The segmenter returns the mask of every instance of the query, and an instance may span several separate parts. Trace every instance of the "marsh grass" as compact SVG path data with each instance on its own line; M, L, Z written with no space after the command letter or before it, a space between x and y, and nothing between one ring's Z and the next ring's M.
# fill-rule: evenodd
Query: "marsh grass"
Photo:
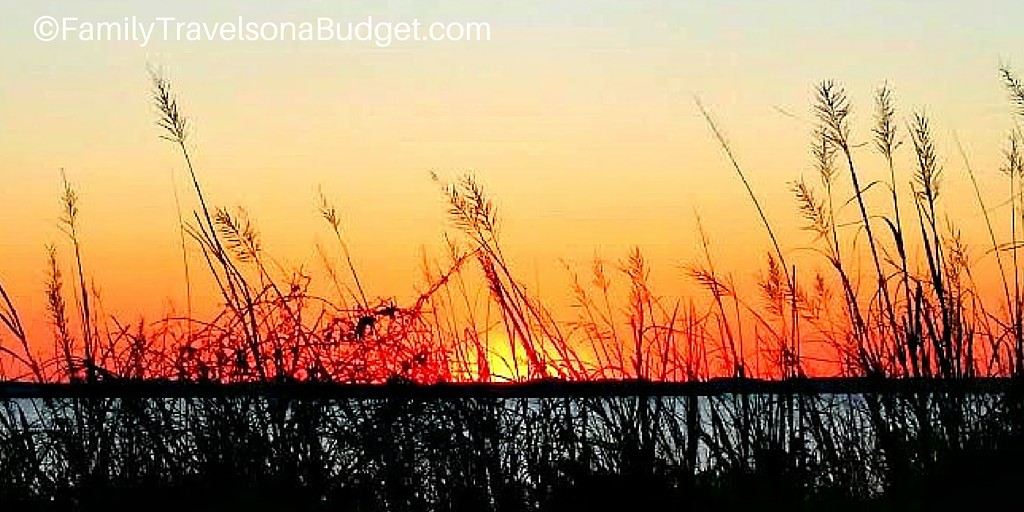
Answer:
M257 221L244 210L213 206L191 157L188 119L166 76L154 71L152 97L162 138L182 157L198 207L181 216L182 241L197 245L224 305L209 319L167 318L152 324L123 324L105 314L88 275L78 190L64 178L60 221L70 244L73 273L65 274L57 248L49 247L45 305L53 326L51 351L27 336L9 292L0 284L0 348L6 379L91 384L131 381L331 383L339 385L530 380L704 381L715 377L803 379L813 366L839 376L940 381L1021 375L1024 368L1024 320L1019 265L1023 165L1020 129L1011 131L1005 157L1011 239L1000 240L965 151L959 148L990 238L985 252L997 261L1001 287L994 305L974 281L969 247L942 209L943 169L928 117L916 112L903 122L890 87L875 91L872 129L866 136L853 131L851 103L840 83L824 81L815 90L810 156L816 175L789 184L823 270L797 270L722 128L702 103L697 107L753 203L771 246L753 293L715 264L711 240L698 219L701 255L683 268L705 297L671 298L652 289L649 264L638 249L616 263L596 259L586 273L570 268L574 318L563 322L521 279L503 251L496 203L472 174L449 181L433 174L454 229L446 261L424 261L422 293L407 306L376 295L362 277L337 207L321 193L316 206L335 240L317 251L337 295L312 295L308 276L285 272L262 245ZM428 399L404 396L356 399L249 396L170 398L49 398L0 400L0 503L69 509L111 508L149 499L189 508L270 507L373 510L541 510L621 508L622 495L634 506L740 510L767 506L805 509L983 503L996 495L985 486L1010 484L1022 474L1017 458L1024 447L1021 392L1012 386L1002 393L923 391L908 393L736 393L715 395ZM885 163L883 179L869 179L856 148L864 137ZM1000 73L1016 116L1024 116L1024 89L1010 69ZM861 251L869 258L867 277L859 275Z

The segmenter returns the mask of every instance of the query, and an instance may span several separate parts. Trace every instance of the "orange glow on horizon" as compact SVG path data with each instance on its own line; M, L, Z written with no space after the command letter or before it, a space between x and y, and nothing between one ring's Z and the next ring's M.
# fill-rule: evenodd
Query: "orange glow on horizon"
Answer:
M789 349L778 340L798 338L806 372L842 373L851 333L882 338L899 330L873 292L878 279L846 166L838 165L831 201L838 246L850 283L844 283L794 198L792 182L802 178L825 194L813 157L815 83L833 77L845 85L850 99L850 145L897 306L910 309L918 285L934 307L953 302L936 289L927 247L959 240L965 248L958 299L979 342L973 349L987 358L1006 338L1011 253L1006 250L1021 235L1012 231L1014 184L1005 177L1007 134L1019 124L997 70L1024 38L998 10L942 4L923 19L912 5L869 4L839 8L827 24L792 6L650 1L635 10L618 3L537 5L534 11L484 9L459 0L428 8L400 0L385 7L292 1L291 16L416 15L493 23L493 41L370 48L340 45L243 44L155 41L149 46L35 40L27 31L43 6L11 5L0 72L11 80L0 100L4 183L0 190L0 282L16 307L33 353L53 356L55 334L48 288L47 245L55 247L70 333L81 348L86 338L130 340L140 322L170 361L191 350L210 349L195 368L232 356L240 367L287 348L277 338L291 339L310 352L285 361L305 376L322 356L354 358L339 374L356 374L370 361L383 366L372 379L403 372L426 379L473 375L485 357L488 379L527 378L543 369L551 375L680 378L732 374L741 359L749 372L776 377ZM181 225L202 226L200 200L179 149L161 138L146 68L165 70L188 121L189 158L210 210L245 211L259 242L263 267L235 260L252 296L247 319L222 289L226 272ZM434 172L447 182L471 172L494 204L505 290L497 290L486 264L474 256L423 304L417 303L451 265L452 247L467 252L480 244L454 224L449 199L430 177ZM756 206L760 206L809 305L819 273L831 308L819 318L770 314L763 283L775 251ZM919 160L908 127L919 111L928 114L942 175L934 237L923 243L914 198ZM890 169L873 144L875 90L885 82L893 88L900 144ZM268 5L220 6L185 0L174 15L199 19L281 17L283 13ZM78 238L83 277L61 219L62 171L79 193ZM899 284L892 230L896 205L901 211L910 278ZM741 180L694 103L695 96L709 108L746 177ZM82 18L123 19L125 6L99 3L78 7ZM326 223L317 198L320 191L335 205L341 241ZM643 287L624 270L635 247L646 264ZM610 298L605 301L591 275L595 258L605 262ZM222 341L233 336L264 341L266 354ZM94 329L81 328L83 288L89 300ZM0 327L0 348L18 349L19 339ZM416 312L403 319L377 313L396 308ZM710 266L726 293L702 276ZM897 31L880 19L911 19ZM864 318L849 310L848 285ZM594 302L581 308L579 282ZM428 347L457 362L431 360ZM315 344L329 338L345 344L327 349ZM139 16L160 13L140 5ZM891 205L890 185L902 199Z

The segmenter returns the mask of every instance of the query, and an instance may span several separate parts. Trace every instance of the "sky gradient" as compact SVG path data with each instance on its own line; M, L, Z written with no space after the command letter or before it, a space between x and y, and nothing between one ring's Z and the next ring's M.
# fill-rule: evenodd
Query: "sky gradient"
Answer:
M556 304L568 302L568 276L560 260L585 266L594 255L617 261L634 245L644 250L665 293L684 295L687 282L680 265L700 257L695 217L701 215L721 268L747 280L758 271L750 262L769 247L753 208L694 104L697 96L713 111L791 252L811 243L801 231L787 182L811 173L809 108L815 82L832 77L846 84L855 110L854 139L867 141L873 90L886 81L894 88L901 119L922 108L931 116L945 169L947 208L968 236L982 236L979 214L952 139L955 131L970 155L985 194L1000 197L999 161L1013 119L996 71L1004 64L1024 72L1023 8L1016 2L803 1L637 2L295 2L273 7L242 2L184 1L145 8L132 2L2 2L0 76L5 77L0 103L0 276L27 318L42 318L47 243L55 243L64 264L71 253L58 225L61 168L81 193L81 232L87 274L101 292L108 313L129 319L158 317L185 302L174 188L186 213L196 204L179 156L160 136L149 99L148 65L166 68L193 123L192 148L205 191L215 205L246 207L261 231L264 247L285 269L303 266L316 276L321 271L314 245L332 240L314 202L319 187L339 206L356 263L372 296L411 298L420 279L421 250L442 257L444 232L451 232L431 170L449 179L472 169L495 198L503 223L502 239L522 279ZM399 44L383 49L360 43L218 42L153 42L145 49L128 42L39 42L31 25L42 14L101 20L165 16L210 22L243 16L272 21L320 17L489 22L492 41ZM870 172L882 173L881 160L866 147L859 149ZM898 162L911 165L907 151Z

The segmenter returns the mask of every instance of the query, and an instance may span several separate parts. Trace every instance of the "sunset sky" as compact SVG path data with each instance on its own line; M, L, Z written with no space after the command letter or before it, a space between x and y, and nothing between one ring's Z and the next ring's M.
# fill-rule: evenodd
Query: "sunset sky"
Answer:
M185 301L174 189L186 214L196 204L179 154L158 135L146 65L165 68L193 125L192 143L198 175L214 205L246 207L262 233L264 247L281 265L323 275L314 244L333 241L315 205L318 186L339 206L356 264L372 296L414 297L420 280L421 249L442 258L445 232L453 233L431 171L450 179L472 169L494 197L503 221L502 240L519 276L556 306L568 301L568 278L560 259L585 267L594 255L617 261L634 245L646 252L663 293L683 295L692 291L680 266L700 256L695 218L701 215L720 269L749 280L761 267L768 244L750 201L695 106L695 95L715 114L790 252L810 244L809 234L801 233L788 182L813 171L809 153L813 86L832 77L845 83L853 103L855 141L867 142L873 89L887 81L894 89L901 119L921 108L931 116L945 172L945 210L970 239L985 243L979 213L952 136L958 134L993 205L1006 198L997 168L1012 118L997 72L1002 64L1024 73L1024 8L1019 2L815 1L436 1L293 1L272 7L252 2L187 0L143 6L127 1L70 2L0 0L0 174L0 277L27 319L43 318L46 244L54 242L65 265L71 250L58 227L61 168L81 193L81 231L86 271L102 294L107 312L127 319L159 317ZM41 15L102 21L167 16L196 21L350 19L488 22L491 41L405 42L382 48L363 42L152 41L145 49L134 42L38 41L32 26ZM884 177L880 159L866 146L857 150L870 177ZM912 160L906 146L898 158L907 184ZM189 250L198 277L200 260L193 243Z

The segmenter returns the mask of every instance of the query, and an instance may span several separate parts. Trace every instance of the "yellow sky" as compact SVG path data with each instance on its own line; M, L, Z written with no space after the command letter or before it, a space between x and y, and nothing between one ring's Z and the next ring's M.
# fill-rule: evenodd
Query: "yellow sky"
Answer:
M832 77L847 83L858 120L856 138L865 141L872 89L886 80L894 87L902 114L923 107L932 116L947 172L948 211L970 233L981 236L979 218L950 135L955 129L970 152L986 193L998 198L997 166L1004 132L1013 124L996 72L999 65L1020 63L1024 36L1009 23L1023 13L1017 3L932 2L835 2L824 12L812 2L440 2L428 7L415 2L359 3L293 2L276 7L225 1L212 8L199 1L145 8L126 2L3 2L0 113L0 276L24 311L42 310L46 243L56 243L66 263L70 252L57 227L61 167L82 193L81 227L87 272L105 296L108 310L127 317L154 317L183 302L182 269L173 188L177 187L187 213L195 204L179 156L159 136L148 94L147 64L166 68L194 125L192 141L198 173L213 204L247 207L260 229L267 251L286 266L320 271L314 244L331 240L315 209L318 186L340 206L354 256L373 295L409 297L419 281L420 248L440 256L447 225L442 199L428 172L454 177L473 169L496 199L504 223L503 240L522 278L557 303L566 300L568 278L558 259L583 263L595 254L619 260L633 244L645 250L667 294L686 285L679 264L698 258L695 212L702 216L722 268L749 279L768 245L750 203L693 104L696 94L715 112L790 250L806 245L786 183L809 170L809 103L814 82ZM103 19L165 15L208 21L244 16L269 20L330 16L359 18L368 14L395 19L482 21L492 24L492 41L409 44L383 49L349 43L215 42L157 42L144 49L130 43L39 42L31 33L33 22L42 15ZM860 149L873 177L883 177L879 159ZM904 173L912 161L903 153Z

